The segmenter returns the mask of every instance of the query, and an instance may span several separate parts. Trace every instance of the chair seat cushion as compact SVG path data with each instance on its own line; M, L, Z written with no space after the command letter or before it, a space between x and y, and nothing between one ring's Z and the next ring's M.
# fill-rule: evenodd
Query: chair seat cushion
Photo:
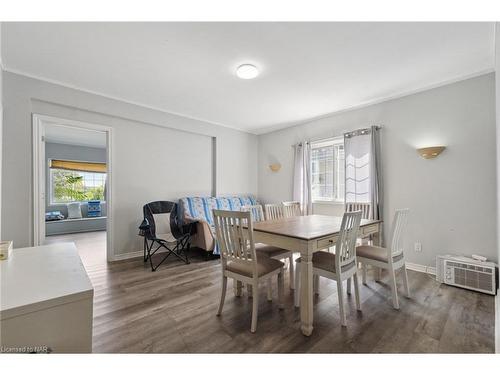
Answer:
M314 268L322 269L323 270L334 273L336 272L335 264L336 264L335 254L325 251L320 251L313 253L312 263ZM344 265L341 271L344 272L351 268L355 266L354 259L351 264ZM301 258L299 258L295 261L300 264Z
M357 257L370 259L373 260L388 263L388 249L383 247L363 245L356 248L356 253ZM403 258L403 253L393 258L393 263Z
M285 266L281 261L264 256L262 257L257 256L257 267L258 277L260 277L283 267ZM253 263L250 261L229 261L226 267L226 270L235 273L248 277L253 277Z
M177 239L171 234L173 233L156 233L156 238L169 243L176 243L177 241Z
M263 255L268 257L277 259L286 258L290 256L291 252L285 249L260 243L256 243L258 244L255 244L255 248L258 254L258 256Z

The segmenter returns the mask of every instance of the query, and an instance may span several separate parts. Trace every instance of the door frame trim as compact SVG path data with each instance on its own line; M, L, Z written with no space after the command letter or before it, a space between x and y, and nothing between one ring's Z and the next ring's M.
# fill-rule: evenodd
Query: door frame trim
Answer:
M112 157L113 133L111 127L92 123L72 120L34 113L32 114L33 136L33 225L33 246L38 246L42 245L45 238L45 206L44 202L47 198L45 189L46 185L45 150L45 126L49 124L92 131L104 132L106 136L107 169L106 194L107 215L106 224L107 237L106 250L106 257L108 262L114 260L113 235L113 220L114 214L112 201L114 194L113 188Z

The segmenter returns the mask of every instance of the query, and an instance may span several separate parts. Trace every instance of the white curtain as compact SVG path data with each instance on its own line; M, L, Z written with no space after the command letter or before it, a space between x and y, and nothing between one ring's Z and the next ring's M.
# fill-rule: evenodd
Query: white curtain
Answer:
M379 134L380 128L373 126L371 128L359 130L344 134L345 164L345 199L346 203L354 202L361 203L370 203L370 217L373 219L382 219L382 202L383 196L380 166L380 139Z
M294 146L295 153L294 158L294 168L293 191L293 200L300 202L303 214L308 215L312 214L311 182L311 148L309 142L304 141L299 143Z

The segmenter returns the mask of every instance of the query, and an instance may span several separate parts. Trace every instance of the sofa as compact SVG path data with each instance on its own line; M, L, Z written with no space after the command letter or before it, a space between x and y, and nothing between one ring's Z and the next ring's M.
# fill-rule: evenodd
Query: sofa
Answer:
M214 254L219 254L215 239L215 230L212 212L213 209L240 211L242 206L247 205L253 205L258 204L257 200L252 196L248 195L242 196L214 197L186 197L179 200L179 214L182 225L192 222L197 222L196 233L192 238L191 245L203 249Z

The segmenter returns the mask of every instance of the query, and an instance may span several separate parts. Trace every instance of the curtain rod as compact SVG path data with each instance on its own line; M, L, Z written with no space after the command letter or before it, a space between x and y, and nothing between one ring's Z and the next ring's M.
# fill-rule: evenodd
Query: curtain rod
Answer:
M316 138L310 139L305 142L310 143L314 143L324 141L332 140L336 138L344 137L344 134L345 134L362 131L364 130L368 130L371 128L362 128L346 132L342 134L342 135L327 137ZM378 130L382 129L382 126L377 125L376 127L375 125L375 129ZM292 144L291 147L295 147L296 145L297 144Z

